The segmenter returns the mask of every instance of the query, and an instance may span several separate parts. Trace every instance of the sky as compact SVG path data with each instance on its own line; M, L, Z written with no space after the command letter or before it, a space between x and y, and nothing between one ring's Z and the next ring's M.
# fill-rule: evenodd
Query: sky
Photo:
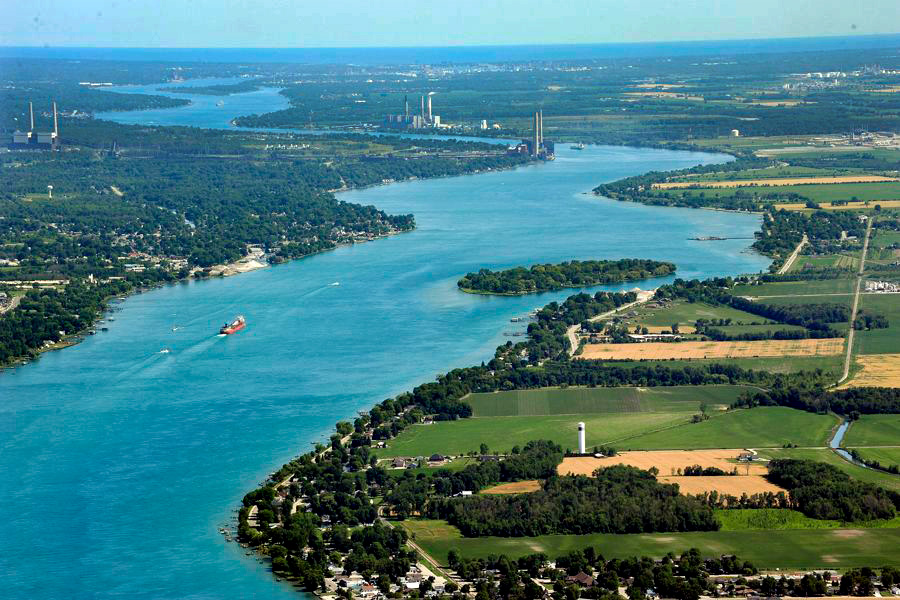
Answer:
M0 0L0 46L194 47L264 47L269 48L431 46L645 42L860 35L900 33L900 0L431 0L7 0Z

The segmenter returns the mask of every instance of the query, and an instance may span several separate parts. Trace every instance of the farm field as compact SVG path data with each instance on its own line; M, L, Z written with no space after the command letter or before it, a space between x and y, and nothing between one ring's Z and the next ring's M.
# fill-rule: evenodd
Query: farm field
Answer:
M769 471L761 462L738 465L735 461L740 454L745 451L741 448L727 448L725 449L688 450L634 451L627 451L611 457L566 457L556 470L561 475L590 475L597 469L621 464L645 470L655 467L659 470L659 477L672 475L678 469L683 469L698 464L703 467L716 467L729 472L737 466L740 474L764 475Z
M876 200L870 201L872 205L868 206L859 203L835 204L828 202L823 202L819 203L818 209L823 210L858 210L873 209L875 205L879 205L883 208L895 208L900 207L900 200ZM792 211L807 211L812 210L804 203L786 203L778 205L781 208Z
M796 569L830 567L845 568L887 564L892 565L900 564L900 555L895 551L900 545L900 529L825 529L762 531L728 531L683 533L556 535L515 538L463 538L457 529L442 521L410 520L401 523L422 548L441 564L446 564L448 551L455 549L466 558L484 558L490 555L506 554L510 559L542 551L553 558L577 549L594 547L607 558L622 558L645 555L660 558L668 552L680 553L695 546L706 556L734 554L764 569L785 568Z
M844 338L825 338L827 339L770 340L743 342L692 342L688 341L675 343L659 342L620 344L586 344L580 357L584 359L619 360L715 358L741 358L791 356L826 356L840 354L843 350Z
M830 449L824 448L812 448L782 449L759 449L760 456L767 458L791 458L812 460L831 464L856 479L878 485L895 491L900 492L900 477L886 473L865 468L855 465L843 459Z
M891 325L887 328L856 332L857 345L854 350L860 354L891 354L900 353L900 294L865 294L860 296L860 309L885 315Z
M842 444L847 447L866 446L900 446L900 414L874 414L861 416L859 420L854 421L846 433Z
M900 516L890 520L882 520L849 524L834 520L820 520L807 517L798 511L787 509L720 509L715 511L716 518L722 526L721 531L765 530L861 528L895 528L900 527Z
M501 484L483 490L479 493L486 494L506 494L529 493L537 491L541 489L541 483L536 480L527 480Z
M708 386L678 386L642 388L636 387L608 387L588 388L580 387L532 389L470 394L462 399L473 407L473 417L528 416L574 414L653 412L690 412L697 411L701 402L713 405L730 405L742 392L755 389L749 386L712 385Z
M762 284L754 285L743 284L734 286L731 291L734 295L758 298L762 301L771 296L805 296L823 294L852 294L855 288L855 284L850 274L845 278L803 281L767 282ZM798 261L806 257L800 256Z
M681 412L580 415L562 415L471 418L438 422L431 425L416 424L408 427L396 438L390 441L388 447L375 451L379 458L401 456L426 456L436 452L444 454L459 454L478 450L482 442L488 443L491 451L506 452L516 445L522 446L530 440L547 439L559 444L564 448L576 447L576 428L578 422L586 422L588 446L607 444L623 438L636 436L658 429L686 423L694 411Z
M618 448L636 450L730 448L766 448L779 447L788 442L802 446L825 446L831 429L838 423L834 416L816 414L785 407L758 407L753 409L734 410L699 423L689 423L665 430L634 437L617 443Z
M874 175L846 175L834 176L774 178L765 177L741 180L699 181L682 181L651 184L654 189L679 189L701 185L706 188L719 189L717 188L755 187L790 186L816 184L826 184L824 185L891 182L898 181L894 178Z
M734 476L658 476L659 481L669 484L677 484L681 494L692 495L715 491L722 495L729 495L739 497L745 493L749 495L768 492L775 493L787 491L771 483L764 477L760 475L739 475Z
M663 360L628 361L617 362L616 365L629 366L639 365L644 366L657 366L672 367L690 365L719 364L728 364L738 366L745 369L764 370L774 373L789 373L807 370L821 369L826 372L839 373L842 367L843 361L842 357L838 355L831 356L809 357L800 356L778 357L744 358L694 359L673 361Z
M861 456L867 460L879 462L884 467L889 467L893 465L900 465L900 447L859 447L855 449ZM900 478L900 475L892 475L895 477Z
M864 209L874 209L874 204L880 203L885 207L884 200L900 200L900 182L881 182L877 183L831 184L812 184L770 187L740 188L716 188L710 192L710 188L691 188L678 191L686 193L690 196L698 196L701 192L708 196L730 197L738 193L744 194L763 195L774 193L781 195L795 194L821 203L837 201L847 201L855 197L860 201L856 203L848 202L847 208ZM863 203L867 201L871 203L867 208Z
M874 354L862 355L856 354L855 359L855 365L857 369L853 376L844 387L858 386L865 387L900 387L900 354Z
M813 270L837 268L851 271L859 266L859 261L858 257L841 254L829 254L825 255L807 256L803 255L799 256L789 270L790 273L800 273L806 271Z

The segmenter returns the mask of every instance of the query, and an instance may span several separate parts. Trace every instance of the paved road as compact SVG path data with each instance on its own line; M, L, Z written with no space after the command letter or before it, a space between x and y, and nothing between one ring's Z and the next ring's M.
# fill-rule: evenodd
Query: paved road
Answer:
M12 297L11 302L7 305L0 308L0 314L10 311L16 308L20 302L23 296L18 295Z
M795 249L782 266L776 273L780 275L788 272L798 256L803 247L808 243L808 236L804 233L802 239Z
M655 295L656 290L641 291L637 292L638 300L621 306L615 309L597 315L589 319L590 322L594 322L626 310L649 300ZM577 333L580 329L580 324L576 324L571 326L567 329L566 334L570 342L569 357L573 357L578 347Z
M866 230L857 278L850 318L850 323L847 340L847 348L842 375L837 384L843 383L848 378L852 357L852 352L855 334L855 330L853 326L857 313L865 263L873 221L874 219L870 217Z

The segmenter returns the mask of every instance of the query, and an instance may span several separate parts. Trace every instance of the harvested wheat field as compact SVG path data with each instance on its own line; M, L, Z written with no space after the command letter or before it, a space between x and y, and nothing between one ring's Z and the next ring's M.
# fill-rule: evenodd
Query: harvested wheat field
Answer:
M482 494L506 494L529 493L537 491L541 489L541 485L539 481L535 480L528 480L502 484L485 489L480 492Z
M833 184L886 182L897 181L897 178L869 175L849 175L845 176L817 177L771 178L767 178L751 180L669 182L652 184L653 189L673 189L686 188L695 186L707 188L729 188L753 186L787 186L809 184Z
M576 359L639 360L741 358L795 356L826 356L842 354L844 342L844 338L827 338L821 339L710 342L661 342L610 344L588 344L584 346L582 354Z
M559 475L591 475L596 469L621 464L647 470L655 466L659 471L659 477L670 476L676 473L678 469L698 465L705 467L715 467L729 472L737 466L740 476L766 474L767 468L760 463L737 464L733 462L740 455L747 452L742 449L711 449L705 450L627 451L612 457L597 458L593 457L566 457L557 468Z
M773 484L760 475L751 475L747 476L739 475L737 476L704 476L658 477L659 481L666 483L674 483L679 485L679 490L682 494L691 495L714 491L720 494L726 494L739 497L744 493L751 495L758 493L770 492L775 493L786 491L782 488Z
M856 357L856 363L862 368L844 387L854 386L873 387L900 387L900 354L876 354L872 355L861 355Z
M671 326L639 325L642 327L646 327L649 333L667 333L671 332ZM687 325L679 324L679 334L692 334L696 333L695 327L692 325Z

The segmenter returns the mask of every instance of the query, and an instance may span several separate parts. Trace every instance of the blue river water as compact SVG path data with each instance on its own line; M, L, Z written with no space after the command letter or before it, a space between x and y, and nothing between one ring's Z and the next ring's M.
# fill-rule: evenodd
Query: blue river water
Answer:
M280 465L330 433L333 423L450 368L487 360L509 332L522 327L509 319L574 292L570 291L515 298L473 297L456 291L455 280L467 271L566 259L638 257L672 260L685 278L761 271L769 260L747 250L749 240L689 241L694 236L750 237L760 224L757 215L643 206L601 199L585 193L599 183L638 173L725 160L717 155L592 145L579 153L561 144L557 161L503 172L403 183L341 193L342 200L375 205L391 213L415 213L418 230L230 278L172 285L127 299L106 323L109 331L0 375L0 569L3 598L297 598L294 589L273 579L265 566L234 543L226 543L216 528L229 524L242 495ZM232 116L275 109L279 98L272 89L226 97L224 107L216 107L216 98L194 96L190 107L106 116L120 121L225 127ZM248 328L234 336L216 337L217 327L239 312L247 317ZM667 279L639 283L652 288Z

